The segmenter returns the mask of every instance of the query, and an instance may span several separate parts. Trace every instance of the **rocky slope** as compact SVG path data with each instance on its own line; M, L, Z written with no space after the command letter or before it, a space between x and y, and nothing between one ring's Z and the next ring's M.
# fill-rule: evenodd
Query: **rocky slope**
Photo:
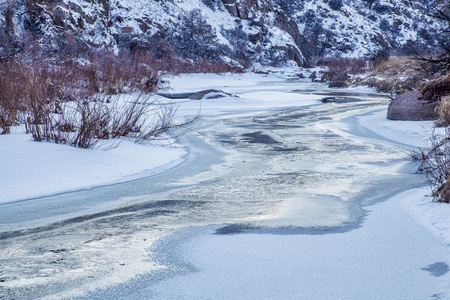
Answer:
M2 31L3 48L8 44L13 48L23 44L32 45L35 40L50 52L66 52L73 55L87 48L107 48L117 52L132 49L146 49L158 56L169 56L178 53L190 58L206 58L220 60L238 60L245 63L259 62L263 64L278 65L292 60L301 66L320 56L370 56L381 52L402 49L406 44L432 39L429 35L429 29L435 27L434 21L422 14L430 2L423 0L310 0L303 1L271 0L83 0L0 0L0 24Z

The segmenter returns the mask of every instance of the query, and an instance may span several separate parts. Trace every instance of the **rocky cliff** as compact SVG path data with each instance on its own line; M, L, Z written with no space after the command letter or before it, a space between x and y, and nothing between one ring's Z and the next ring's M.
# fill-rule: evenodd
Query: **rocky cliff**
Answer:
M105 48L118 52L133 49L145 49L162 56L177 53L193 59L204 58L219 60L237 60L249 64L253 62L275 65L293 61L300 65L322 56L367 56L382 50L395 51L412 42L430 39L427 29L434 26L434 22L422 14L427 1L414 0L314 0L296 1L272 0L84 0L0 0L0 19L2 51L8 53L7 46L15 49L21 45L38 45L50 52L66 52L70 55L88 48Z

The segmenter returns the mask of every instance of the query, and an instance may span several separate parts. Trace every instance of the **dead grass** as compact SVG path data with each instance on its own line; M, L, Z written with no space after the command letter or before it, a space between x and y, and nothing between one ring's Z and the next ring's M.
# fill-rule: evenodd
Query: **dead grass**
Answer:
M384 61L372 68L372 71L386 75L393 76L401 75L405 75L411 71L415 73L421 72L422 68L420 63L408 57L390 57L388 60Z
M424 95L424 99L433 101L437 101L441 100L442 97L450 96L450 72L446 75L430 81L425 84L422 89L422 94Z
M438 119L436 122L436 126L441 127L446 127L450 126L450 96L447 96L442 98L439 104L436 108L436 112L438 117Z
M93 148L102 140L124 137L140 142L156 138L167 132L186 124L186 122L176 123L174 117L177 108L169 105L159 106L149 102L147 94L157 90L162 83L161 76L166 73L193 72L218 72L241 71L240 67L235 67L222 62L182 60L175 57L170 59L158 59L153 56L140 53L129 53L117 56L110 53L93 53L85 62L38 59L26 61L10 61L0 65L0 134L9 133L11 126L23 123L27 133L30 133L35 141L49 141L66 144L82 148ZM138 97L130 102L113 101L111 95L123 93L139 93Z
M366 85L377 89L378 91L388 93L397 94L420 88L423 81L427 76L424 72L424 67L421 62L412 59L407 57L391 57L386 61L384 61L370 68L367 73L361 76L355 76L352 83L359 85Z

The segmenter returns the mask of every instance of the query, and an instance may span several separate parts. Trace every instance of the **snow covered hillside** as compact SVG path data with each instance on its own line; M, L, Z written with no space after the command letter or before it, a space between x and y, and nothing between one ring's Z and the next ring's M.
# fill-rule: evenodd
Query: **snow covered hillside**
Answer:
M314 56L338 56L355 57L372 56L384 51L396 51L400 54L408 53L409 46L423 43L434 39L430 31L438 25L426 12L432 5L436 5L438 1L432 1L420 0L416 1L404 0L319 0L297 1L273 0L282 7L285 12L297 22L305 41L302 49L305 55Z
M175 52L191 59L204 58L216 60L236 60L246 63L258 62L268 65L276 65L292 60L301 66L317 56L373 56L380 52L401 49L407 44L432 40L428 30L436 26L429 17L424 16L425 9L435 1L413 0L318 0L296 1L274 0L165 0L154 1L134 0L26 0L14 1L0 0L0 12L1 40L7 40L14 45L31 45L32 40L37 39L42 46L53 52L64 51L75 54L84 48L101 47L116 51L135 49L149 50L157 56L171 56Z

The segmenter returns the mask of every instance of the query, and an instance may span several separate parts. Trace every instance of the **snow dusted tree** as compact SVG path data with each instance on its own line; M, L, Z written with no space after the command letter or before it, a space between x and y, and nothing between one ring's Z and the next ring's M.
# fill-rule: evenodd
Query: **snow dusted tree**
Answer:
M411 51L416 59L429 63L428 65L446 71L450 70L450 1L446 0L443 4L437 4L434 1L427 6L423 6L423 12L425 16L433 18L438 26L420 30L418 33L419 37L424 40L424 47L420 47L414 44L410 45ZM438 70L433 71L437 72Z
M441 27L436 32L435 38L438 42L439 50L437 57L434 58L430 61L440 65L447 70L450 70L450 1L448 0L443 5L439 7L436 5L431 6L432 11L431 16L437 20L441 21Z
M372 9L373 4L377 1L375 0L363 0L364 3L365 1L368 5L369 9Z
M18 54L23 51L25 47L23 42L19 40L15 33L15 27L14 23L15 13L15 8L12 2L8 1L6 5L2 14L4 16L4 20L0 19L0 62L2 62L14 58Z
M208 7L214 11L216 10L217 4L217 0L203 0L203 3Z
M343 4L342 0L329 0L328 5L334 10L340 10L338 9L342 8Z
M220 54L220 48L218 43L215 29L206 21L201 12L200 9L195 9L180 16L179 26L172 35L173 42L178 51L179 51L184 55L191 58L200 58L217 59Z

